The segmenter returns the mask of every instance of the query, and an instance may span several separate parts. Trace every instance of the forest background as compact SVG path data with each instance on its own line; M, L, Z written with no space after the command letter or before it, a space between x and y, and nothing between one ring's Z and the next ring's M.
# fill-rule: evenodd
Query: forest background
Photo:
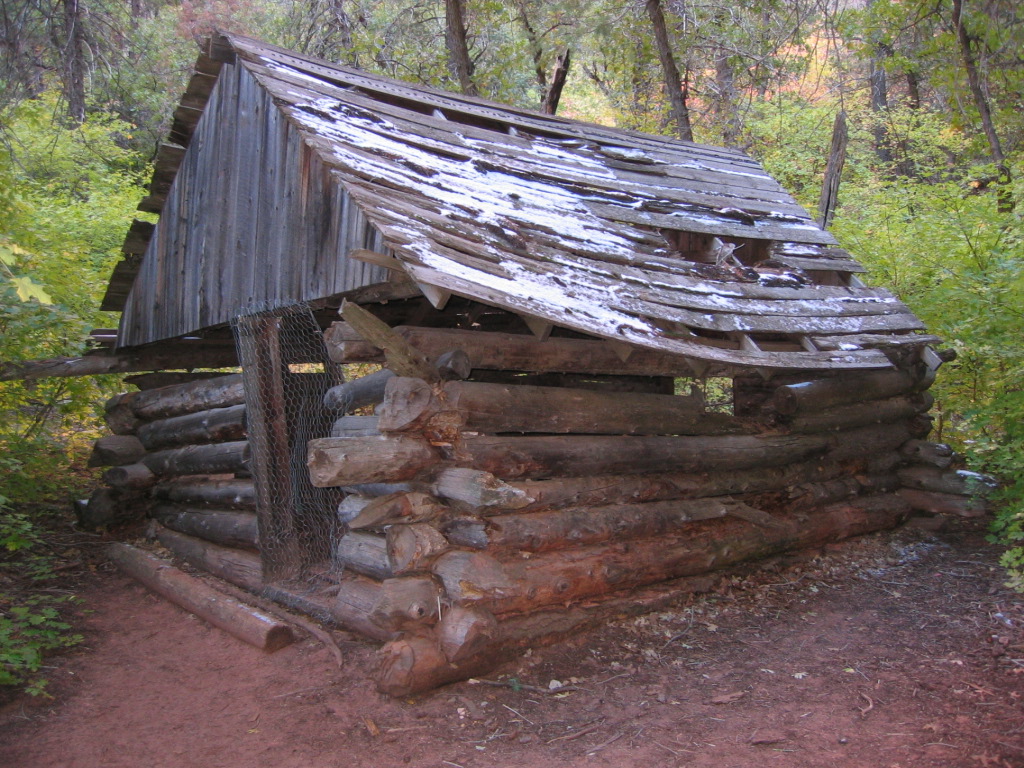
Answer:
M199 41L216 29L235 31L372 72L468 93L519 106L554 109L559 69L569 73L557 109L560 115L745 149L810 210L817 209L835 118L845 114L850 143L830 229L869 270L870 282L893 289L958 356L938 376L933 440L950 442L978 468L1004 480L994 532L1008 547L1003 561L1015 586L1024 590L1024 13L1013 0L390 0L0 0L0 362L81 354L91 329L117 322L96 309L150 171L149 165L191 71ZM69 595L47 589L61 552L46 536L45 517L91 480L80 468L89 445L99 432L101 402L121 387L117 377L0 383L0 684L18 684L40 693L43 652L77 641L60 616Z

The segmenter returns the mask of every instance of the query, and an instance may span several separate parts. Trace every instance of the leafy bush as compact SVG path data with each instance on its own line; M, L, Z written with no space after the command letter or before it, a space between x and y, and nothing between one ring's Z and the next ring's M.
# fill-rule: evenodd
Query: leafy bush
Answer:
M54 556L43 552L45 545L36 526L27 514L12 511L4 498L0 496L0 686L19 686L32 695L44 694L48 679L40 673L46 653L76 645L83 638L71 631L71 626L62 619L61 611L74 601L75 597L39 591L39 587L54 579Z

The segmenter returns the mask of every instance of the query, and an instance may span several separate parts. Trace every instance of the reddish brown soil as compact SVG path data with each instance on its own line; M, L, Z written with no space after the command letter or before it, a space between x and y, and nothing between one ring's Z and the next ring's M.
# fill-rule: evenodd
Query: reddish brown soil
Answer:
M866 766L884 768L1024 767L1024 600L1001 587L1002 573L979 525L956 524L938 535L904 529L844 543L799 563L776 562L745 578L729 579L715 594L684 598L670 610L607 627L553 648L539 649L481 682L453 685L416 700L391 700L376 693L367 675L373 648L341 639L347 662L340 670L326 649L309 639L267 656L204 624L107 568L82 584L86 644L54 662L51 701L18 700L0 709L0 765L20 768L166 766L313 768L327 767L632 766ZM554 680L566 687L549 693Z

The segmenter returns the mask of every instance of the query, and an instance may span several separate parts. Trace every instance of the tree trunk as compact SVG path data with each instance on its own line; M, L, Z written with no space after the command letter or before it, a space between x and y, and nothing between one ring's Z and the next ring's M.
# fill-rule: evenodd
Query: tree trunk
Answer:
M818 209L819 214L818 221L821 227L827 229L830 225L838 204L838 193L845 161L848 141L848 130L845 110L840 110L836 116L833 128L831 144L824 177Z
M208 586L200 580L187 575L164 560L124 543L113 543L107 549L109 558L129 575L172 602L241 640L264 651L273 652L291 643L295 639L291 627L260 611Z
M86 35L83 23L85 14L81 0L62 0L63 14L63 39L61 43L63 59L63 82L68 116L74 125L79 125L85 120L86 108L86 90L85 86L86 74L85 50L86 46Z
M977 60L972 47L974 40L964 25L963 14L963 0L953 0L953 23L972 96L982 124L983 130L988 141L993 161L999 173L998 206L1001 213L1011 212L1015 206L1015 201L1011 190L1012 178L991 113L988 101L983 86Z
M555 65L550 84L545 90L541 106L541 112L552 115L556 114L560 100L568 75L571 62L571 51L567 49L556 58Z
M662 68L667 93L670 101L672 117L675 122L679 137L686 141L694 141L687 102L688 96L688 86L682 81L671 46L660 0L646 0L646 9L653 28L653 32Z
M446 37L445 37L449 60L449 65L453 80L457 82L462 92L470 96L477 96L478 92L472 78L474 67L468 48L463 0L445 0Z

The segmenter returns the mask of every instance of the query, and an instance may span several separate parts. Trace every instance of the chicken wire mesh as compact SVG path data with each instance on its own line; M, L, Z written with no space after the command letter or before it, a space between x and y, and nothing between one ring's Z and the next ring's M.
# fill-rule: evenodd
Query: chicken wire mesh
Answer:
M322 404L327 389L343 381L342 369L329 360L320 328L308 305L289 305L280 307L252 309L236 317L232 325L244 382L251 469L255 486L263 576L265 582L311 583L332 569L331 552L339 534L336 510L341 494L338 489L313 487L306 466L308 440L329 436L334 417Z

